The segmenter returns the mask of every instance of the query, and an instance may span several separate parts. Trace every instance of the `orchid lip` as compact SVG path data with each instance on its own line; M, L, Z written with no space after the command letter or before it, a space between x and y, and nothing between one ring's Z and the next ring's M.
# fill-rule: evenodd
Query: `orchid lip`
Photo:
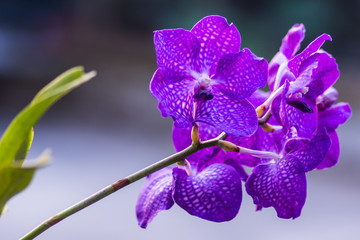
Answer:
M194 98L196 99L205 101L210 100L214 98L214 96L212 92L206 89L200 89L194 94Z

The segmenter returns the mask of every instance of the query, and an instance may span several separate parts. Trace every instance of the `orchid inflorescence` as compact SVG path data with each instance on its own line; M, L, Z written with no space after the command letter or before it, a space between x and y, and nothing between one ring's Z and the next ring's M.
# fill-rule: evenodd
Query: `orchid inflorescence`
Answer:
M207 140L222 136L217 145L199 150L182 161L173 169L166 167L148 176L138 199L136 210L139 225L144 228L160 211L169 209L176 203L190 214L210 221L219 222L232 220L239 211L242 199L242 181L245 182L246 192L252 197L257 210L268 207L273 207L280 218L298 218L306 200L306 173L315 169L330 168L337 163L339 156L339 140L335 129L351 117L351 109L348 103L336 103L338 94L332 86L340 76L335 58L321 48L325 41L331 41L331 36L323 34L310 43L303 51L297 54L305 34L305 27L301 24L294 25L283 39L280 50L269 63L263 58L258 57L247 48L240 50L241 37L236 27L221 16L208 16L199 21L191 30L179 29L155 30L154 41L158 67L154 74L150 84L150 91L159 103L159 109L163 117L171 116L174 120L173 139L176 150L180 151L191 145L196 145ZM268 84L270 92L257 90L264 87Z

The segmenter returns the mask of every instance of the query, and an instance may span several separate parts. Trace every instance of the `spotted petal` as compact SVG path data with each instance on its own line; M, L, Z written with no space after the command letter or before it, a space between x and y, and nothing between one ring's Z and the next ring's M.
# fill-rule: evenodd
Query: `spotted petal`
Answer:
M319 112L322 111L323 111L332 106L338 99L338 94L337 90L333 87L329 87L324 93L317 97L316 101Z
M254 54L248 49L243 49L238 53L225 55L219 61L213 81L215 81L219 89L227 96L234 99L241 100L245 98L250 97L252 93L259 88L265 87L267 78L267 73L268 65L266 60L258 57Z
M337 164L339 158L340 152L340 146L338 137L336 132L334 131L330 133L328 133L328 134L331 140L331 144L330 148L325 157L321 162L316 168L319 169L329 168Z
M314 132L317 128L316 121L317 123L317 109L315 103L315 99L307 99L303 100L307 107L313 111L313 113L309 112L305 112L299 109L299 106L295 107L289 104L289 102L286 96L290 85L289 81L285 81L283 94L278 97L273 101L272 108L272 112L277 121L282 125L285 132L289 130L291 127L295 127L297 131L298 136L301 137L310 138Z
M283 218L295 218L299 217L306 198L306 179L305 172L301 163L295 158L290 159L281 159L279 162L275 163L262 164L255 167L252 173L248 179L245 186L248 193L252 197L255 204L261 207L274 207L277 212L278 217Z
M269 64L269 74L268 83L271 90L273 90L274 83L275 81L276 75L281 64L282 64L288 61L292 58L294 57L295 53L299 50L300 46L301 43L304 38L305 33L305 29L303 24L295 24L288 32L286 36L283 38L281 48L280 46L280 51L275 55Z
M257 107L259 106L266 101L266 99L270 96L271 92L266 92L261 90L257 90L247 99L255 106L253 107Z
M328 152L329 149L331 144L331 140L326 131L326 129L322 128L324 129L319 130L309 143L303 146L303 147L292 153L288 154L289 158L291 156L299 160L300 162L303 166L305 171L310 171L317 167L323 160Z
M200 44L200 49L198 57L199 72L204 72L205 70L208 74L212 74L215 69L216 64L223 55L230 53L235 53L240 50L240 46L241 40L239 32L233 24L228 25L226 18L219 16L208 16L199 21L192 29L191 31L197 38Z
M351 109L349 104L341 102L330 107L323 111L319 111L319 118L318 122L319 128L321 128L325 127L329 132L333 131L337 128L339 124L342 124L346 122L351 116Z
M236 216L240 208L242 196L241 185L241 178L235 169L231 166L224 164L213 164L195 176L189 177L183 169L175 168L173 172L175 183L174 199L176 203L190 214L210 221L219 222L229 221Z
M326 53L316 53L304 61L301 67L299 76L297 78L290 86L287 94L292 94L303 91L306 86L308 89L304 96L306 98L315 98L321 94L332 85L335 83L338 78L340 73L338 69L338 66L333 57Z
M306 113L286 103L286 102L283 96L279 96L273 101L272 108L272 112L277 121L280 122L283 127L284 131L288 131L291 127L295 127L297 131L299 137L303 137L307 138L311 137L314 132L317 128L316 121L317 123L317 117L315 105L315 100L310 101L310 107L315 110L315 113Z
M150 175L143 186L137 202L136 208L136 212L138 223L140 227L145 228L160 211L169 209L173 206L174 202L172 198L173 184L172 170L168 168L164 168Z
M284 55L283 53L279 52L275 54L275 55L270 62L268 68L269 68L268 73L268 84L271 91L273 91L276 78L277 75L281 64L285 64L288 60Z
M305 28L303 24L295 24L288 32L286 36L283 38L281 48L280 46L280 51L285 55L287 59L291 59L300 48L300 45L304 38L305 34Z
M255 109L251 103L245 99L240 101L231 99L218 90L217 91L214 86L213 90L214 96L213 100L202 102L198 102L198 105L196 109L195 121L207 123L214 126L230 135L237 136L248 136L254 133L257 128L258 124Z
M316 113L307 113L287 104L285 104L286 118L286 122L285 126L289 129L291 127L295 127L300 137L309 137L313 134L317 127L316 124ZM314 103L309 107L314 108L315 108L315 104Z
M284 144L284 154L289 153L296 151L301 148L303 147L310 142L310 139L306 138L300 138L296 136L286 140Z
M163 117L171 116L174 120L174 124L179 127L186 127L190 126L193 121L193 82L185 80L181 82L175 83L166 84L164 74L159 68L154 74L150 84L150 91L159 103L159 109Z
M154 31L154 41L158 67L163 71L165 78L164 77L165 82L170 83L174 83L179 82L186 78L190 76L190 71L195 69L195 64L197 56L198 56L200 47L199 42L197 39L190 31L182 29L171 29L167 30Z
M288 66L291 72L297 77L301 65L303 61L309 57L314 53L319 50L319 49L323 44L326 40L330 41L332 40L330 36L327 34L322 34L307 46L300 54L296 55L293 59L289 61Z

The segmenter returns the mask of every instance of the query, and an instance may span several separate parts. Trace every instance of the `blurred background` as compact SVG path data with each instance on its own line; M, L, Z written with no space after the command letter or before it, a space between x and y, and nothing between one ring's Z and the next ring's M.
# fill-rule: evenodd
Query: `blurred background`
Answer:
M99 73L96 78L73 92L57 103L41 120L36 127L33 146L28 158L36 158L45 148L51 148L53 153L52 164L38 171L29 188L9 201L8 210L0 219L0 240L17 239L47 218L120 178L124 177L174 152L171 140L171 119L162 119L157 108L157 103L147 89L156 65L152 31L167 28L190 28L205 15L223 15L239 29L242 39L242 48L246 47L269 61L279 48L283 37L291 26L297 23L304 23L307 31L302 48L323 32L332 35L333 41L325 43L324 48L336 57L341 73L340 79L335 86L339 91L340 101L350 102L353 112L352 118L338 129L341 145L341 154L339 164L331 169L307 173L308 183L308 197L300 218L293 220L278 219L272 207L257 213L251 199L245 194L239 214L232 222L218 224L192 217L175 205L171 210L160 213L145 231L137 226L135 214L135 205L143 180L128 187L58 224L41 235L38 239L192 239L317 239L360 239L360 129L359 124L360 90L360 0L336 1L294 1L276 0L272 1L200 0L169 1L161 0L104 0L100 1L80 0L47 1L43 0L0 0L0 130L4 131L11 120L32 98L40 88L62 72L74 66L83 65L87 71L95 70Z

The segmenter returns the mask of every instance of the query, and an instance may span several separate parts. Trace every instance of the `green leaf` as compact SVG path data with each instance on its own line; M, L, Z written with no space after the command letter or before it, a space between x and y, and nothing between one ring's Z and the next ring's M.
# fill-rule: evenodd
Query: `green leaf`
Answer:
M73 89L86 82L95 76L95 72L92 72L85 74L82 67L75 67L62 74L43 88L34 98L28 106L18 114L8 127L3 136L0 142L0 168L9 166L16 157L22 150L23 143L26 143L26 141L32 128L51 105Z
M33 176L36 169L47 164L50 158L50 153L46 150L35 162L31 163L26 166L21 166L22 163L16 161L9 166L3 167L0 168L0 178L1 182L0 187L0 217L6 203L11 197L20 192L26 188L30 182Z
M34 98L29 105L22 110L13 120L7 128L0 141L0 216L7 201L13 196L27 187L31 180L36 169L46 163L49 158L49 154L43 155L35 164L31 164L26 166L22 166L29 150L33 139L33 127L45 112L57 101L67 93L84 83L88 81L95 76L95 72L85 73L82 67L75 67L62 74L43 88L39 92Z
M23 163L30 149L33 140L34 132L32 127L30 131L27 135L27 136L21 146L15 158L15 161L19 163L19 164Z

